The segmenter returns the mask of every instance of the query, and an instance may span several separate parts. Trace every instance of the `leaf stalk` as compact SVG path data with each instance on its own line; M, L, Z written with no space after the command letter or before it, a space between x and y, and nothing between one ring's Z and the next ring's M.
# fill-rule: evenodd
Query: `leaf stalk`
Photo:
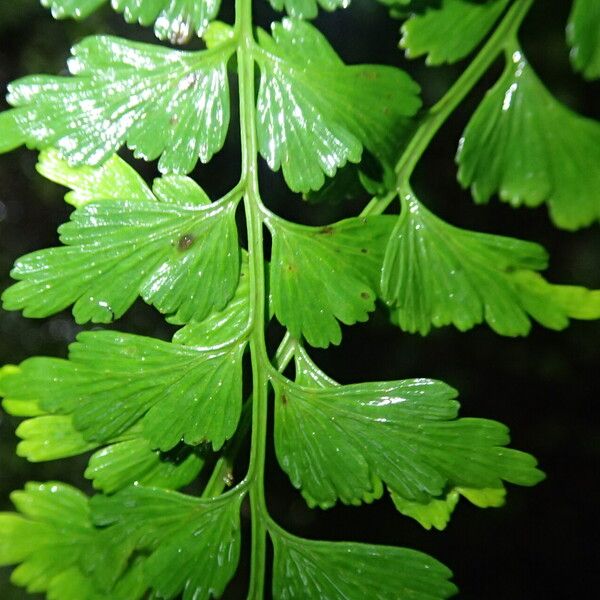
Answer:
M535 0L515 0L494 32L473 60L441 99L427 111L420 124L395 166L396 180L396 190L382 197L373 199L366 207L362 214L382 214L404 186L408 183L417 165L433 139L439 130L469 94L499 56L508 48L512 48L519 29Z

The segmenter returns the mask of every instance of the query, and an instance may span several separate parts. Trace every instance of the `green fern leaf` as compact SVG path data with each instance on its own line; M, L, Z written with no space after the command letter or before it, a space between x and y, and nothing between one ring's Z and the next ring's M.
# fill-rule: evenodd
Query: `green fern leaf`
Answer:
M185 174L193 169L199 159L206 163L223 145L229 122L229 99L226 64L232 50L228 45L204 52L182 52L107 36L88 37L73 48L68 68L75 77L30 76L9 84L8 102L17 107L10 112L28 146L42 149L55 146L71 165L98 165L105 161L125 143L140 157L150 161L160 157L159 168L163 173L170 172Z
M429 530L433 528L441 531L445 529L459 500L460 496L457 490L453 489L444 496L440 498L432 498L427 502L423 503L405 498L392 492L390 495L396 508L400 513L417 521L424 529Z
M569 318L588 320L600 318L600 290L590 290L578 286L556 285L550 284L539 274L528 271L518 271L512 274L512 280L519 293L524 308L534 318L546 327L557 330L566 328L569 324Z
M420 106L419 88L403 71L391 67L370 65L346 66L321 34L307 22L286 18L282 23L272 25L272 38L259 29L260 51L256 57L261 73L258 101L257 127L260 153L274 171L282 169L285 180L293 191L306 192L320 188L325 180L324 174L330 177L347 162L360 162L363 146L382 161L390 162L397 157L400 133L404 130L406 118L415 114Z
M78 323L92 322L107 323L123 315L139 295L163 313L177 313L182 320L202 319L212 311L222 309L234 294L239 279L239 251L235 218L236 202L224 201L208 205L204 203L206 196L191 181L178 178L163 178L154 187L162 202L135 199L112 202L103 201L86 204L71 215L71 222L60 227L59 232L65 246L38 251L25 256L17 261L11 275L20 281L5 291L2 298L6 310L23 310L28 317L44 317L64 309L74 303L73 313Z
M600 77L600 4L595 0L575 0L567 28L568 40L572 48L570 55L574 68L582 73L586 78L591 80Z
M201 321L191 321L176 332L173 338L173 342L196 347L217 347L226 345L233 339L239 338L248 328L250 321L250 297L248 263L247 255L243 252L238 286L233 297L221 311L215 311ZM168 320L172 323L180 325L187 322L179 315L175 315Z
M273 597L279 600L298 600L306 598L318 598L322 600L362 600L366 598L377 600L388 600L392 598L409 598L413 600L442 600L453 596L457 591L454 585L448 581L453 574L440 563L424 554L409 549L364 544L316 541L298 538L288 533L271 532L274 549Z
M5 411L20 418L18 454L36 462L90 454L85 475L102 494L90 499L67 485L33 483L13 495L17 513L0 513L0 566L17 564L12 581L52 600L208 600L226 595L240 558L242 501L248 496L252 531L248 598L264 598L268 535L274 548L273 598L444 600L457 592L448 569L428 556L402 548L303 539L287 533L271 519L263 488L269 426L269 385L274 390L274 443L277 460L310 506L370 503L388 492L398 511L428 528L444 529L461 496L480 508L502 505L506 483L531 486L544 477L532 455L509 448L509 429L493 420L458 418L457 392L443 383L427 379L339 385L313 363L303 343L321 347L341 343L342 325L366 321L381 297L404 330L424 332L447 323L464 330L484 321L503 335L526 334L532 320L560 330L573 318L600 318L600 291L549 284L538 272L546 267L547 253L537 244L454 228L428 212L407 189L415 168L441 127L501 54L511 52L533 0L381 0L396 18L406 19L401 45L430 64L453 63L475 50L502 16L501 23L451 89L420 117L419 86L403 71L387 65L346 65L321 33L303 19L347 5L351 0L269 0L272 7L291 14L268 32L256 27L252 0L236 1L232 26L216 20L221 0L110 0L127 21L153 25L158 38L181 44L199 34L207 50L186 52L103 36L86 38L72 49L68 77L31 76L9 86L10 110L0 113L0 153L23 145L40 151L38 172L69 189L64 199L76 209L59 231L62 244L18 259L11 275L18 281L2 294L5 308L42 318L71 306L77 323L108 323L122 316L139 297L180 328L171 342L113 331L84 331L70 347L68 360L38 356L0 369L0 393ZM571 229L600 219L597 170L600 125L569 112L551 97L517 50L500 81L478 108L461 142L459 180L483 203L495 192L515 204L549 203L554 220ZM317 228L291 223L271 212L261 198L259 154L297 192L313 202L373 197L360 216ZM237 184L215 203L187 174L223 148L230 119L229 77L237 75L241 169ZM591 78L597 73L597 39L586 20L598 20L588 0L575 0L569 32L575 67ZM84 18L109 0L40 0L58 18ZM125 145L163 173L151 186L116 153ZM224 491L251 430L248 472L232 490ZM274 315L287 331L274 355L265 336ZM177 493L212 462L215 469L202 478L201 498ZM246 250L239 247L237 203L244 204ZM399 218L382 214L400 192L402 208ZM248 345L252 379L244 378L242 363ZM249 384L253 393L242 409L242 389ZM283 375L294 357L295 382Z
M95 201L106 200L121 200L125 197L129 200L155 200L156 198L138 173L123 160L115 154L101 166L97 167L82 166L78 167L71 167L66 160L62 159L56 150L48 150L40 153L37 169L40 174L52 181L72 189L65 196L66 202L78 208Z
M61 415L46 415L25 420L17 427L16 434L21 440L17 447L17 455L26 458L32 462L40 462L76 456L97 448L98 444L86 440L81 433L74 428L71 416ZM0 390L3 385L0 381Z
M470 54L486 35L509 3L509 0L493 0L481 3L468 0L442 0L441 6L429 8L424 14L414 14L403 24L400 46L405 49L407 58L415 58L426 55L426 64L433 65L455 62Z
M351 218L326 227L309 227L293 224L272 216L266 221L273 238L270 284L275 316L296 337L304 336L310 345L326 348L330 343L339 344L341 340L341 330L338 320L348 325L367 320L369 312L374 310L379 287L378 282L385 246L391 230L391 217L381 216L365 218Z
M451 226L432 214L411 194L402 199L402 213L389 242L382 274L382 295L391 307L393 320L407 332L427 334L433 326L440 327L451 323L463 332L484 321L498 334L510 336L526 335L531 328L530 317L551 329L564 329L569 323L569 318L600 319L600 293L577 287L552 285L531 270L543 270L547 265L547 254L540 245L511 238L470 231Z
M187 176L175 175L165 175L154 180L152 190L155 197L164 202L175 204L181 203L197 205L208 205L212 202L205 191L193 180Z
M488 93L468 124L460 144L457 160L459 166L458 179L464 187L470 186L476 203L485 203L495 193L514 206L526 205L532 207L548 202L551 217L556 225L565 229L574 230L600 220L600 170L596 167L600 162L600 123L575 114L552 97L520 52L515 52L502 77Z
M295 383L303 387L310 388L329 388L338 385L337 382L325 374L312 360L304 347L298 344L295 349L294 355L295 371Z
M509 442L508 430L498 422L480 419L457 419L458 405L455 391L441 382L421 379L336 386L305 387L292 382L276 384L275 434L276 452L279 462L309 504L329 508L339 499L344 503L357 504L372 498L375 482L382 481L396 494L408 500L427 503L443 494L448 486L482 489L502 487L502 480L521 485L534 485L543 477L531 455L503 447Z
M276 10L281 12L285 10L290 16L305 19L313 19L317 16L319 6L326 11L331 12L339 8L345 8L350 4L350 0L269 0L272 7Z
M49 585L47 596L48 600L143 600L148 587L144 580L141 561L137 561L123 576L111 590L107 592L98 590L93 581L83 573L79 568L75 567L65 570L52 579Z
M11 500L21 514L0 513L0 565L20 564L12 573L11 580L14 584L26 588L29 593L49 592L49 597L64 600L88 598L85 594L95 588L82 571L81 558L96 547L100 538L91 521L87 497L82 492L64 484L52 482L44 484L28 483L23 491L11 493ZM124 559L117 548L110 549L106 546L103 561L120 565ZM129 597L112 595L113 600L136 600L135 594ZM63 579L66 573L77 576L67 585ZM132 582L127 580L124 585L129 586ZM107 600L109 596L98 596Z
M177 175L165 175L155 180L151 190L137 172L125 161L115 154L101 166L70 166L68 162L61 158L58 151L51 149L40 153L36 169L47 179L71 189L65 196L65 201L78 208L90 203L105 200L158 200L175 204L209 205L211 201L203 189L189 177Z
M438 530L445 529L461 496L480 508L499 507L503 505L505 501L506 491L504 487L496 488L473 489L465 488L454 488L440 498L434 498L425 503L409 500L392 492L391 497L397 510L404 515L413 518L429 531L432 527Z
M103 527L118 540L126 540L123 545L131 551L135 550L148 556L144 563L144 572L146 580L158 597L170 600L182 594L183 600L208 600L213 597L220 597L237 569L240 547L240 535L239 512L243 495L238 494L212 501L206 501L174 492L142 487L131 487L111 497L97 496L91 500L94 523Z
M217 17L220 6L220 0L111 0L110 5L117 11L123 13L125 20L129 23L137 22L145 27L155 23L154 30L157 37L162 40L167 40L173 44L183 44L189 41L194 33L201 36L206 29L210 21ZM84 19L109 0L41 0L42 5L51 9L53 17L57 19L67 18Z
M14 584L26 587L31 592L47 592L50 600L140 600L151 587L156 596L170 600L183 591L183 600L207 599L220 596L236 570L240 546L239 521L240 494L209 502L180 494L150 488L132 487L112 497L97 497L92 500L92 512L87 498L79 491L67 485L51 482L46 484L28 483L24 492L14 492L11 497L20 514L0 512L0 565L19 564L11 576Z
M86 18L94 12L103 4L108 0L40 0L42 6L50 9L54 18L56 19L71 18L82 19Z
M0 113L0 131L2 132L2 136L0 136L0 153L5 153L17 148L25 143L25 138L17 121L15 111L5 111Z
M70 360L37 357L24 361L19 369L2 377L0 391L4 397L38 402L42 409L54 414L73 415L73 424L88 442L111 443L141 420L143 435L153 447L168 452L182 440L191 445L211 441L215 451L235 432L241 411L241 362L245 341L235 342L222 349L198 349L144 337L109 331L80 333L77 342L70 346Z
M204 464L202 452L198 452L188 446L177 447L169 453L162 453L152 449L151 444L139 434L129 432L121 437L126 438L96 451L90 458L88 466L84 473L85 477L93 481L93 487L109 495L134 484L169 489L178 489L188 485L196 479Z
M86 440L82 433L74 427L72 415L50 415L39 409L36 402L31 402L34 410L26 409L22 400L12 397L4 401L3 406L8 413L16 416L29 417L18 426L16 433L21 440L17 447L17 454L33 462L47 461L70 457L94 450L84 475L93 481L93 487L107 493L113 493L133 483L170 489L177 489L188 484L198 475L204 464L202 453L191 447L179 444L172 452L164 453L152 449L150 442L143 437L142 427L138 424L114 439L107 446ZM2 381L0 375L0 393L4 390Z

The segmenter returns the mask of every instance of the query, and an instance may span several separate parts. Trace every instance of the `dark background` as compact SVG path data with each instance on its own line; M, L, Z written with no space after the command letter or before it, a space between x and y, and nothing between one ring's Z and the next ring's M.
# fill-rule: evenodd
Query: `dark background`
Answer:
M345 329L342 346L313 354L320 366L341 382L426 376L443 379L461 391L462 414L497 419L511 426L514 447L536 454L549 478L533 489L510 487L507 507L482 511L462 503L445 532L426 532L418 524L396 513L388 498L363 508L340 507L329 511L309 511L271 458L268 468L268 493L272 515L291 531L310 537L357 540L407 546L430 553L452 568L464 600L565 600L594 597L600 585L597 559L600 449L597 410L600 357L600 324L575 322L566 332L551 332L535 326L527 339L501 338L482 326L463 335L448 327L425 338L404 334L388 325L382 310L367 324ZM453 158L458 138L476 104L497 75L501 65L497 65L437 136L414 176L415 187L424 202L445 219L457 225L530 239L545 244L553 257L548 276L551 281L600 287L600 241L597 226L575 233L560 232L550 224L545 208L514 210L496 201L478 208L456 182ZM37 72L63 73L69 46L88 34L106 32L153 42L150 31L127 25L107 7L82 23L53 21L36 0L0 3L0 89L17 77ZM64 190L35 174L36 153L22 150L0 157L0 275L2 289L8 285L10 265L21 254L56 243L56 227L67 219L70 210L62 200ZM321 16L317 22L347 62L378 62L403 66L422 84L426 104L434 102L464 68L464 64L427 70L421 61L406 62L397 48L398 25L375 0L354 0L351 9ZM553 93L574 109L589 116L600 117L599 83L587 84L570 70L564 30L570 4L564 0L537 2L525 24L521 38L528 57ZM17 313L0 312L0 363L16 363L33 354L65 355L67 345L79 331L68 312L43 320L27 320ZM0 425L0 509L9 509L8 493L28 480L63 480L90 489L81 476L86 459L32 465L14 455L16 421L3 415ZM283 186L280 177L263 172L265 203L286 216L310 223L325 223L352 213L357 205L309 206ZM239 164L236 127L232 127L227 148L194 175L214 197L237 181ZM154 311L139 302L115 327L167 339L171 331ZM25 593L10 586L7 570L0 570L0 600L25 599ZM243 563L239 577L224 598L241 598L246 576ZM257 2L258 22L266 26L273 17L265 2ZM155 176L155 165L135 164L149 181ZM222 16L231 19L231 0L226 0Z

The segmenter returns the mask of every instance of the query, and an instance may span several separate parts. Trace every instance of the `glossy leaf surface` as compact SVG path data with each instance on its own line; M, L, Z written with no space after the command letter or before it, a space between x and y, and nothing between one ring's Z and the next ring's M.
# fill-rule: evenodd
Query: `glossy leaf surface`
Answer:
M437 65L456 62L471 53L487 34L508 4L510 0L491 0L484 2L474 2L470 0L441 0L441 6L428 8L426 12L413 14L403 25L400 46L405 49L407 58L415 58L426 55L426 64Z
M129 23L137 22L145 27L154 24L154 31L159 39L168 41L174 44L183 44L188 42L194 33L201 36L211 20L217 16L220 6L220 0L111 0L110 5L117 11L123 13L125 20ZM41 0L42 5L51 9L53 16L58 19L67 18L84 19L109 0Z
M144 600L148 597L145 594L148 587L144 580L140 562L138 561L129 569L110 591L101 590L91 578L83 574L81 570L75 567L65 570L54 578L50 584L47 596L49 600L95 600Z
M259 29L259 42L261 50L256 56L261 72L258 100L257 128L260 153L274 171L282 169L285 180L292 191L303 192L319 189L327 176L333 176L337 169L349 162L360 162L363 146L382 161L391 162L397 158L400 134L406 126L406 118L415 114L420 106L418 86L401 70L391 67L375 65L346 66L320 32L306 22L292 19L272 25L272 38Z
M122 436L123 440L108 445L95 452L90 458L88 466L84 474L86 478L92 480L94 488L106 493L111 494L129 486L136 484L168 489L178 489L188 485L197 477L204 464L203 453L184 445L177 446L169 452L165 453L152 449L151 444L138 433L129 433Z
M480 419L457 419L459 405L454 399L457 393L444 383L418 378L404 381L306 387L290 382L276 385L275 442L277 458L294 485L311 505L330 507L339 499L345 503L358 504L377 496L377 488L382 480L392 492L408 500L426 503L445 494L446 488L456 486L481 489L502 487L502 480L521 485L533 485L543 477L532 456L506 447L509 442L508 430L498 422Z
M267 223L272 235L273 241L270 275L270 288L273 299L274 310L278 320L296 337L304 336L310 345L326 348L330 343L339 344L341 340L341 330L338 320L348 325L367 320L369 312L373 311L378 293L378 283L385 246L393 224L392 217L376 217L348 219L332 225L323 227L308 227L296 225L276 218L270 218Z
M316 17L318 13L319 7L329 12L336 10L338 8L345 8L350 4L350 0L269 0L272 7L276 10L281 11L285 11L292 17L296 17L306 19L312 19Z
M100 165L126 143L136 156L149 160L159 159L160 172L189 173L199 160L206 162L223 146L229 121L229 97L226 66L231 50L223 46L215 50L198 52L183 52L108 36L88 37L74 47L68 65L73 77L58 77L41 75L26 77L10 84L8 100L15 108L11 113L28 146L42 149L55 146L71 165Z
M208 26L202 37L205 44L208 50L229 42L235 35L235 31L234 27L221 21L213 21Z
M567 30L569 42L572 48L571 53L571 60L576 70L580 71L588 79L595 79L600 77L600 3L595 0L574 0Z
M88 442L112 443L139 421L144 436L153 447L165 451L171 450L182 440L191 445L210 441L216 450L235 432L241 410L241 359L245 342L240 342L215 350L203 350L144 337L109 331L80 333L77 342L70 346L70 360L36 357L24 361L20 368L2 378L0 391L5 398L39 402L41 408L51 413L73 416L73 425Z
M457 590L449 580L453 574L439 562L424 554L408 549L364 544L314 541L271 532L274 548L273 597L279 600L298 600L306 598L325 600L362 600L366 598L377 600L388 600L392 598L419 600L441 600L453 596Z
M45 317L74 304L73 313L77 322L107 323L123 315L139 295L163 313L178 313L183 320L201 319L214 310L222 309L235 292L239 276L239 251L235 218L236 202L204 203L205 194L188 179L183 191L180 177L174 184L171 178L165 178L154 189L162 196L163 202L136 199L113 202L102 201L86 204L71 215L71 222L59 227L60 239L66 246L47 249L28 254L17 261L11 275L20 281L3 293L4 309L21 310L29 317Z
M205 191L192 179L186 176L168 174L154 180L152 190L155 196L160 200L164 202L175 204L209 205L211 201Z
M99 542L99 537L91 522L87 496L70 486L52 482L47 484L28 483L23 491L13 492L11 498L19 513L0 513L0 565L20 565L12 572L11 581L16 585L24 587L31 593L48 592L48 597L60 600L72 600L89 597L93 600L108 597L103 595L83 596L95 590L91 582L82 572L81 557ZM129 586L130 597L124 596L116 589L110 597L116 600L135 600L140 596ZM113 554L105 559L119 561L118 554ZM67 577L71 578L70 582L64 581Z
M45 414L45 415L27 419L18 426L16 434L21 440L17 447L17 455L26 458L32 462L40 462L75 456L97 448L98 444L86 440L81 433L74 428L71 415L53 415ZM0 390L3 385L0 381Z
M537 245L451 227L406 196L401 217L369 216L318 227L292 224L274 215L260 200L258 152L293 190L321 201L356 190L374 197L366 213L382 213L446 118L498 54L511 45L530 2L517 0L503 26L508 39L495 41L469 70L471 81L417 120L419 88L406 73L386 65L345 65L323 35L301 19L348 4L350 0L269 0L274 8L291 13L268 34L255 26L252 1L235 2L235 25L214 21L221 0L110 0L126 21L153 24L159 38L182 44L201 34L207 51L184 52L106 37L87 38L75 47L69 65L72 77L33 76L13 83L8 98L15 108L0 114L0 153L24 144L41 151L38 170L46 177L71 189L65 199L77 209L60 233L64 246L33 253L18 261L12 275L20 281L4 293L4 307L42 318L72 305L77 323L108 323L124 314L139 296L180 328L171 342L112 331L88 331L78 336L67 360L37 357L0 370L0 390L7 412L27 419L18 427L19 453L35 462L91 453L86 475L103 494L90 500L68 486L32 484L14 500L22 515L0 513L0 564L19 564L14 581L54 600L205 600L228 596L240 555L240 507L247 493L252 527L249 598L263 598L267 533L274 543L273 594L274 599L442 600L456 594L450 571L430 557L402 548L303 539L286 533L269 516L262 488L270 424L268 386L275 390L274 433L277 459L311 507L372 502L388 491L399 512L428 527L444 528L461 495L482 508L504 502L504 482L530 486L544 478L532 456L509 448L509 430L495 421L459 418L455 390L430 379L339 385L315 366L302 343L323 347L341 342L341 325L365 321L383 296L404 329L423 332L451 322L463 330L485 320L504 334L525 333L530 317L558 330L575 318L600 317L600 292L549 284L536 271L546 267L546 253ZM429 63L457 62L481 43L510 0L379 0L407 21L403 40L409 56L426 55ZM217 203L186 175L224 145L229 122L228 76L237 75L242 161L239 183ZM84 18L108 0L41 0L58 17ZM150 187L116 152L125 145L146 160L157 160L162 175ZM252 428L247 476L229 492L235 459ZM271 358L270 319L274 314L287 330L283 346ZM172 491L191 483L206 463L216 469L194 485L201 499ZM247 251L238 244L236 210L244 198ZM521 89L519 70L504 97L504 112ZM252 379L242 373L243 353L250 339ZM292 356L296 363L294 383L283 375ZM242 384L253 391L242 411ZM261 230L266 224L272 236L263 249ZM412 133L414 154L401 151Z
M502 77L488 93L468 124L461 141L457 158L459 166L458 179L464 187L470 186L476 203L485 203L495 193L514 206L524 205L532 207L548 202L551 219L560 227L571 230L586 226L600 219L600 171L597 167L600 162L600 123L576 114L561 104L549 93L520 52L515 52Z
M62 159L56 150L48 150L40 153L38 163L36 167L39 173L49 180L72 189L64 197L66 202L78 208L95 201L106 200L156 200L155 196L137 172L118 156L114 155L102 165L97 167L82 166L78 167L71 167L66 160Z
M238 286L233 297L223 309L212 313L201 321L191 321L176 332L173 338L174 342L197 347L216 347L227 344L243 335L250 325L250 294L248 265L247 256L243 254ZM186 321L175 316L168 320L175 324L181 324Z
M236 495L214 501L207 501L177 493L142 487L131 487L111 497L97 496L92 501L93 518L96 524L106 528L118 540L126 540L124 545L131 551L136 551L148 556L144 563L144 573L146 581L159 597L168 600L181 596L183 600L207 600L221 596L237 568L240 548L240 535L239 512L242 496Z
M452 324L463 332L484 321L496 332L508 336L527 335L531 326L531 318L551 329L564 329L569 323L569 318L600 318L600 292L578 287L553 285L534 272L547 267L547 254L541 246L530 242L457 228L444 222L429 211L411 194L403 198L401 215L388 245L382 275L382 295L391 307L393 320L405 331L426 335L432 328Z

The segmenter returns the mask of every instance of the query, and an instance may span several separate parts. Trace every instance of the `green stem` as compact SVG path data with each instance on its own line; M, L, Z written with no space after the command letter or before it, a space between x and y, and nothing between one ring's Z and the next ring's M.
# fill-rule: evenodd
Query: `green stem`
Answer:
M438 131L488 70L494 62L507 48L513 46L519 27L530 9L534 0L516 0L510 8L490 38L467 68L440 100L428 110L416 132L405 149L395 167L398 188L409 181L415 168ZM390 198L389 194L383 198L375 199L368 204L362 214L381 214L396 196L395 192Z
M262 214L258 180L258 148L256 130L254 75L255 69L253 50L255 45L252 29L252 0L236 0L236 32L239 42L237 53L239 87L241 144L242 150L242 176L245 182L245 209L248 237L250 288L250 302L252 307L252 332L250 337L253 383L251 452L247 480L249 491L252 526L251 545L251 568L248 598L252 600L261 600L264 596L264 587L266 552L266 504L264 494L264 478L268 409L268 372L265 366L267 355L264 338L265 322L265 285Z
M361 212L360 216L378 215L382 214L389 205L397 195L397 190L393 190L382 196L377 196L372 199L365 207Z
M290 333L287 331L277 350L275 356L275 367L279 372L283 372L294 356L295 352L295 342Z
M253 403L251 395L245 402L240 420L240 424L235 436L230 445L228 445L223 454L217 461L207 484L202 494L203 499L219 496L227 486L231 485L232 470L237 456L249 431L252 418L251 408ZM294 356L296 343L287 332L277 351L274 360L276 370L280 373L284 371Z

